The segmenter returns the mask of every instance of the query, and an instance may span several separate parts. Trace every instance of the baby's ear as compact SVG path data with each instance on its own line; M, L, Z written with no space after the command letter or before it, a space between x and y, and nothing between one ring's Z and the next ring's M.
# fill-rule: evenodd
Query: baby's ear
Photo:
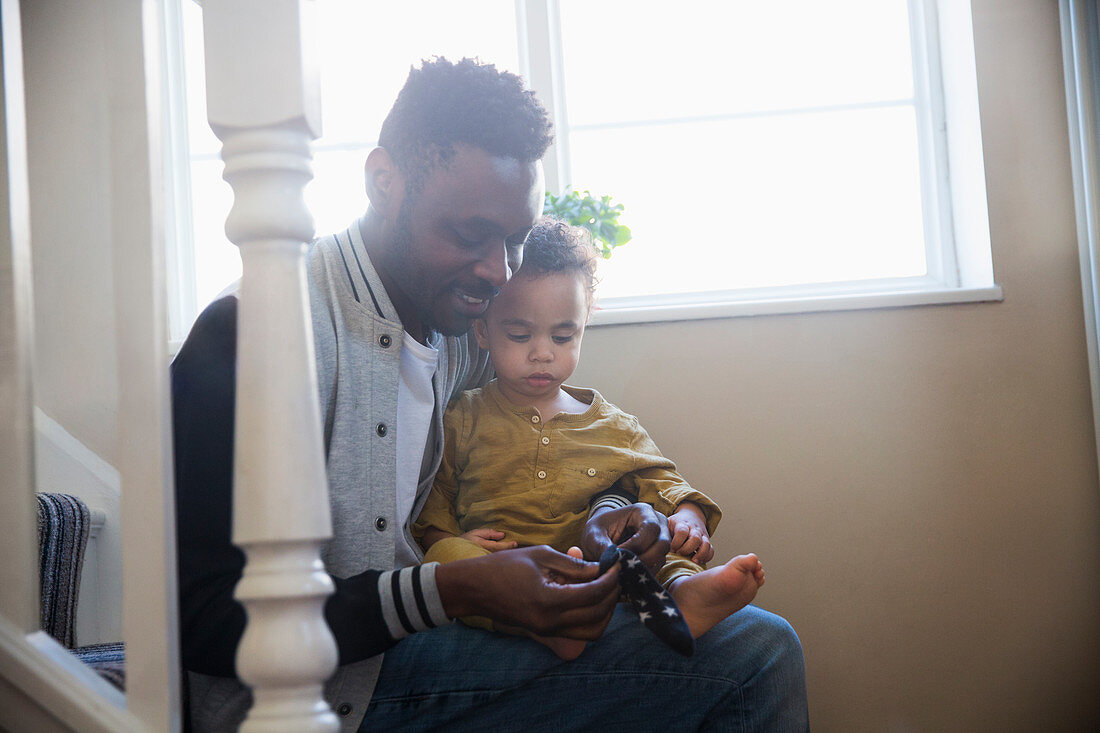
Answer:
M487 327L483 318L479 318L473 321L473 331L479 347L487 351L488 349Z

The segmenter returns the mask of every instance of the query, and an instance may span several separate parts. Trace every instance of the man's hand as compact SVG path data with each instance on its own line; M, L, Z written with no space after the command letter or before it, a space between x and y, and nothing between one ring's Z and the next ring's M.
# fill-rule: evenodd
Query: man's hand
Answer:
M670 545L670 533L666 517L647 504L636 503L623 508L599 510L589 518L582 535L581 548L586 559L598 561L603 552L609 547L617 545L630 550L640 557L647 567L654 571L663 565Z
M508 626L519 626L540 635L592 640L599 638L609 622L619 595L618 567L613 568L599 577L598 565L569 557L544 546L524 548L440 565L436 570L435 577L445 611L450 616L484 616Z
M714 553L706 527L705 517L701 509L695 504L691 502L684 502L678 507L677 511L668 518L669 528L672 535L671 544L671 551L686 557L699 564L704 564L712 558Z
M503 531L487 528L478 528L462 534L461 537L491 552L494 552L516 548L518 544L516 541L502 541L505 535Z

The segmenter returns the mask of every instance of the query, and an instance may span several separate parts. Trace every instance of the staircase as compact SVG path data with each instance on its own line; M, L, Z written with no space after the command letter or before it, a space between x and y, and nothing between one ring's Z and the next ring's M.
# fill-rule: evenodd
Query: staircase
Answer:
M0 0L0 38L3 63L0 165L0 515L0 729L16 731L181 731L172 469L165 318L164 74L166 14L187 0L110 0L84 32L108 52L103 75L107 106L104 165L109 197L109 240L115 314L118 394L118 452L113 462L120 478L126 693L81 663L61 642L40 629L35 518L34 333L26 128L23 17L47 25L72 9L62 0ZM314 236L301 191L312 176L309 143L320 131L319 85L314 69L308 68L310 0L203 0L209 120L224 144L225 176L236 193L228 229L244 260L240 313L237 462L262 481L236 480L234 537L249 559L238 595L250 615L245 641L237 665L259 700L242 728L257 731L282 729L289 713L300 730L336 730L335 718L321 701L321 684L335 666L335 645L305 647L272 631L288 622L328 632L321 611L325 596L284 591L310 572L330 529L304 277L304 244ZM265 416L275 410L288 431L273 431ZM277 343L298 358L275 357L267 350Z

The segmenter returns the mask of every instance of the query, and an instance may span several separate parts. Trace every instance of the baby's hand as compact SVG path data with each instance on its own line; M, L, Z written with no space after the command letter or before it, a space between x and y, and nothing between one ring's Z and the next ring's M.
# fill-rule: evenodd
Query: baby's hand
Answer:
M691 502L683 502L675 513L669 516L669 527L672 538L670 548L673 552L685 556L697 563L704 564L713 558L714 552L707 532L705 518L701 509L695 504Z
M505 533L501 531L489 528L479 528L465 533L460 536L492 552L516 548L518 543L515 541L502 541Z

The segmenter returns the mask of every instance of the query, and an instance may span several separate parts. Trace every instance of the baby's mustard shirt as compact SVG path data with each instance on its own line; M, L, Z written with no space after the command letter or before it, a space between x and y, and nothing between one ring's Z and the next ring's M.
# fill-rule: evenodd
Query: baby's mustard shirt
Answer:
M444 455L432 489L412 532L418 540L429 526L455 535L485 527L499 530L522 546L546 544L562 552L579 543L593 496L619 482L620 489L668 516L685 500L699 504L706 518L708 532L713 534L722 512L710 498L690 487L676 471L674 463L662 455L637 418L610 404L596 390L563 386L564 391L590 407L581 414L560 413L545 420L535 408L516 405L505 398L495 380L484 387L461 394L451 405L444 416Z

